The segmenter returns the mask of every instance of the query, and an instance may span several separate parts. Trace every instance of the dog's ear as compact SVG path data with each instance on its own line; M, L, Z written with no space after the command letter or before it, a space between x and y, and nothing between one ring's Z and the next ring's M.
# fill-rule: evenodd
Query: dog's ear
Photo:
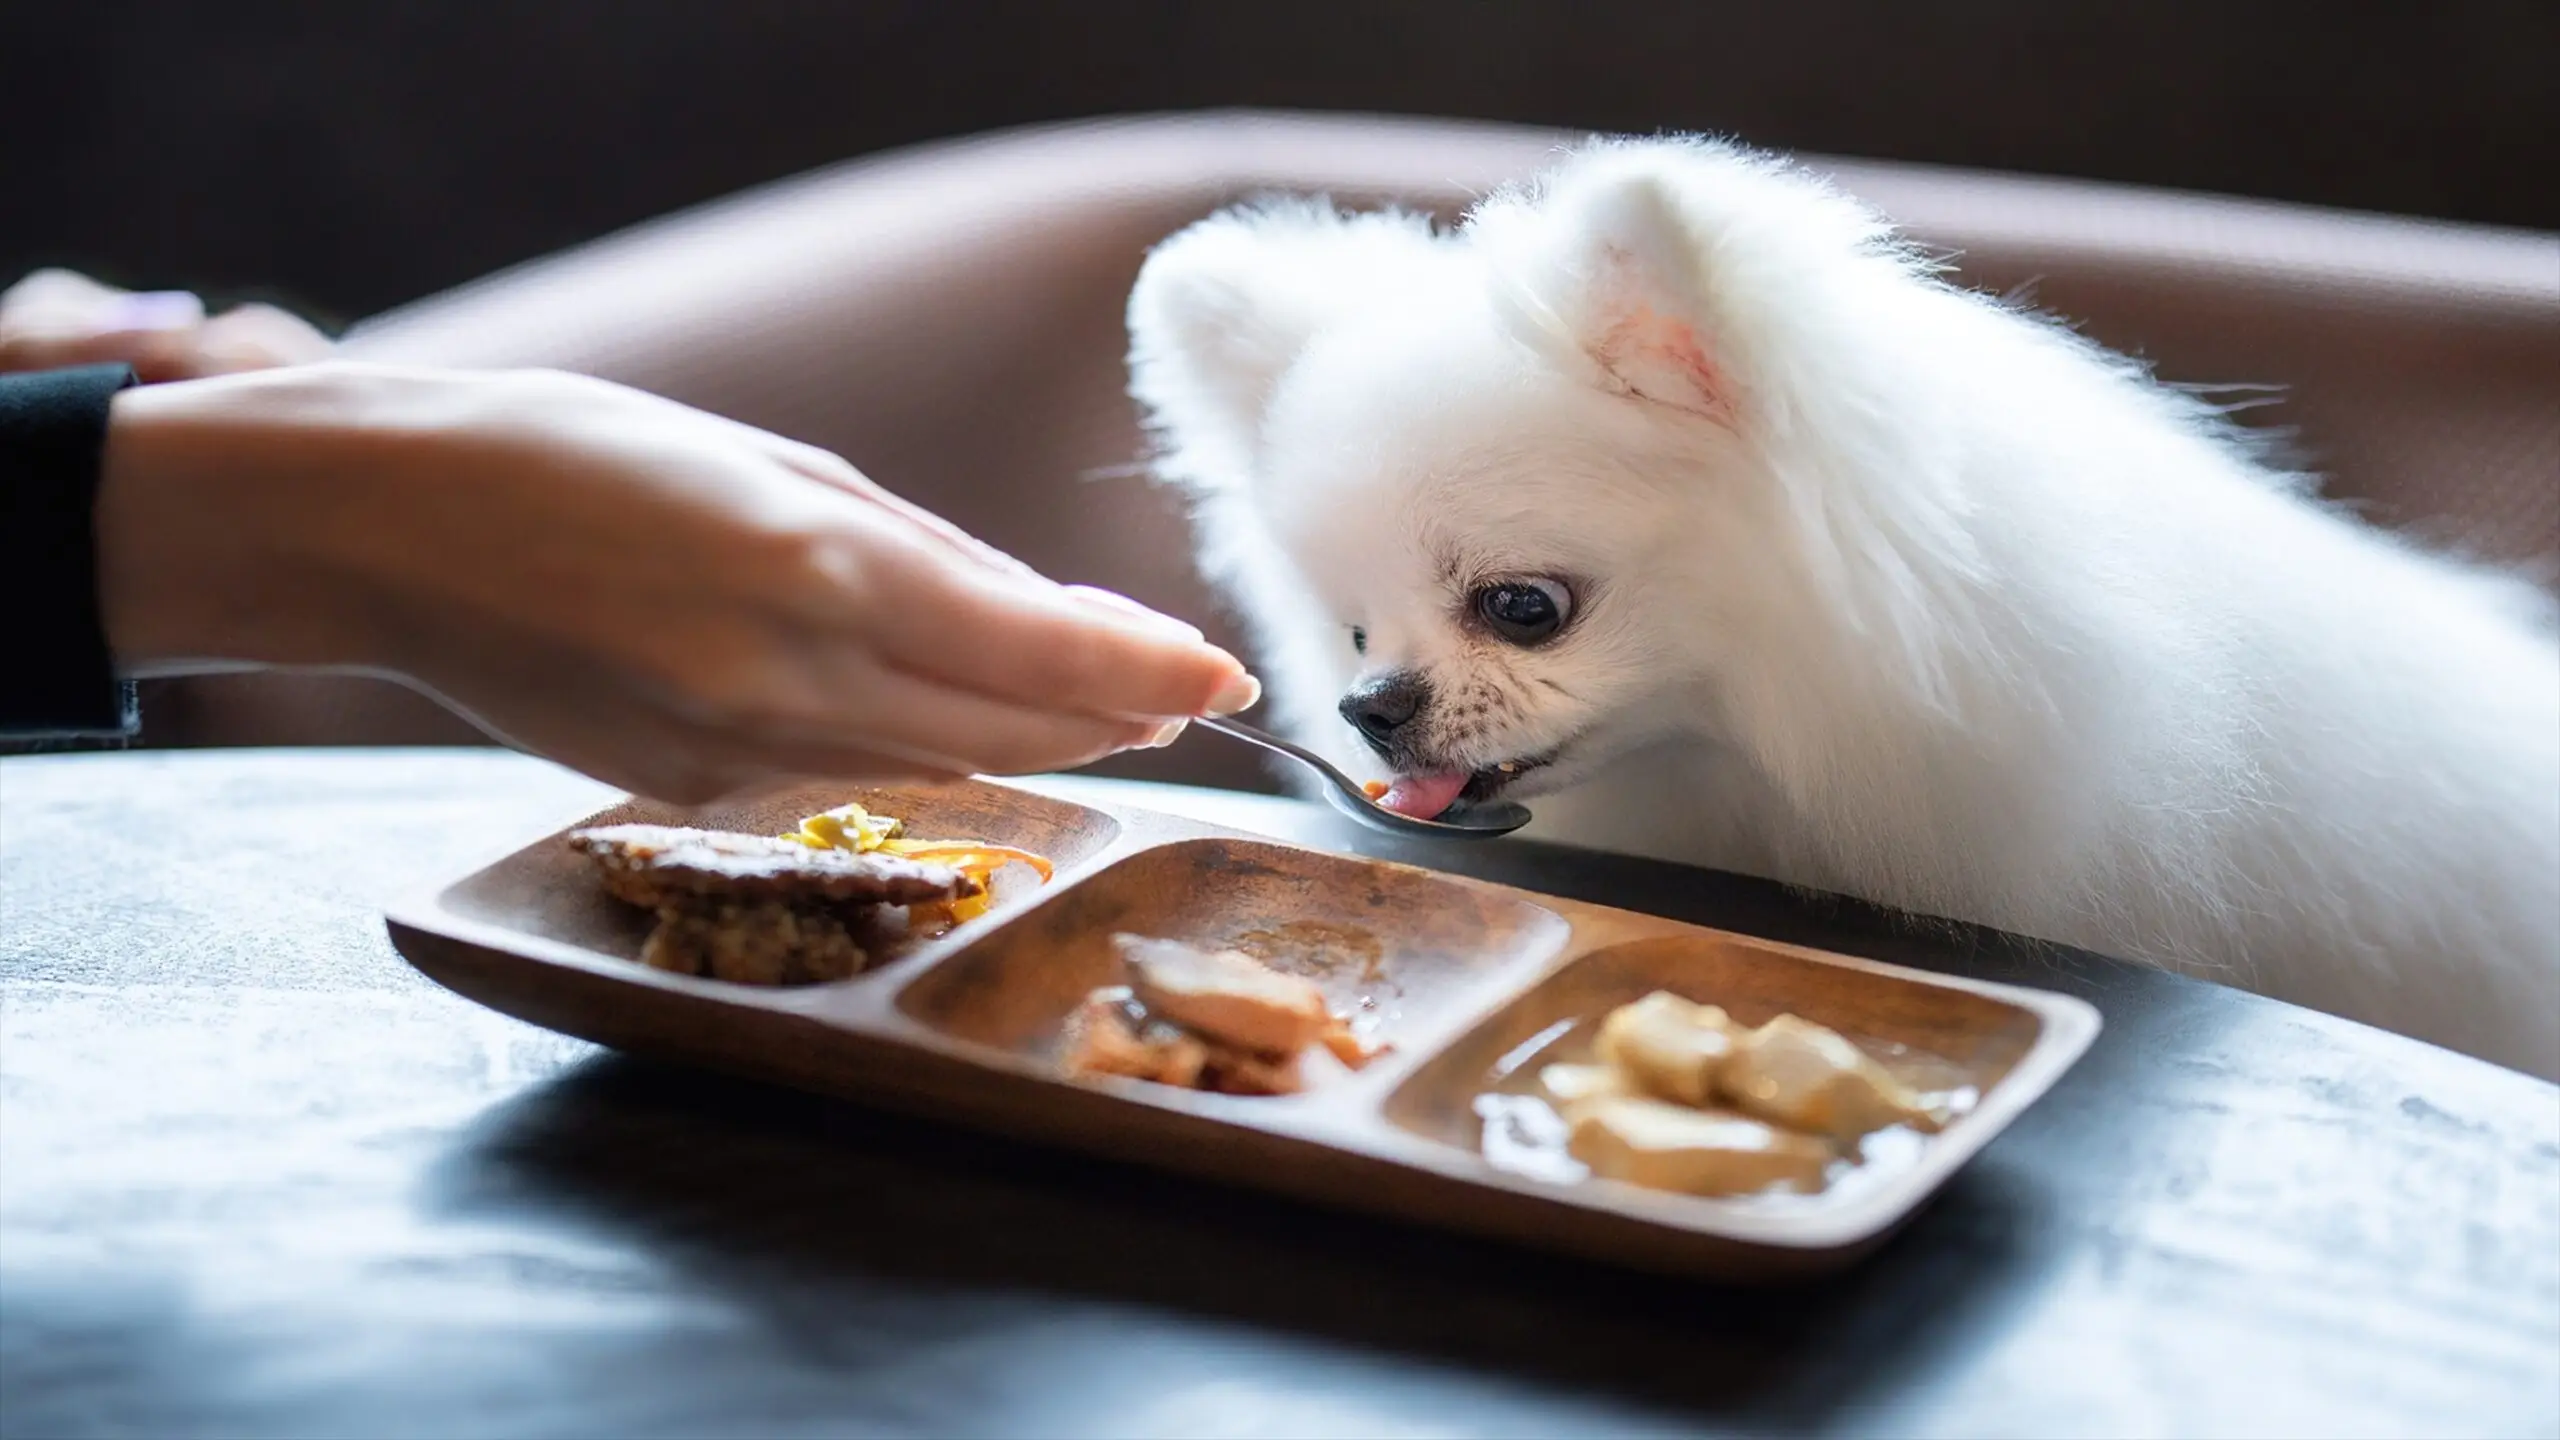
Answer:
M1629 148L1567 173L1534 206L1479 213L1473 238L1489 252L1494 298L1514 332L1552 358L1607 388L1721 422L1729 422L1736 398L1726 368L1719 363L1703 273L1703 246L1661 167L1646 151Z
M1222 481L1248 469L1262 417L1281 379L1315 333L1368 276L1341 261L1373 217L1347 217L1320 203L1290 202L1234 209L1198 222L1157 246L1141 270L1128 304L1131 389L1194 481Z

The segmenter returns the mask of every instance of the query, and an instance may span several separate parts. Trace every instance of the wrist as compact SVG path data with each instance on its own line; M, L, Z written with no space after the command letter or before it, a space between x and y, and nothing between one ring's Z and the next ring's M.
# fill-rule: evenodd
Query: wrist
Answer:
M362 426L363 406L346 404L347 378L322 367L140 387L120 393L112 404L95 508L99 599L106 635L124 674L142 676L247 665L358 665L372 662L360 615L313 546L308 521L328 503L345 501L347 484L362 484L362 466L350 466L349 441Z

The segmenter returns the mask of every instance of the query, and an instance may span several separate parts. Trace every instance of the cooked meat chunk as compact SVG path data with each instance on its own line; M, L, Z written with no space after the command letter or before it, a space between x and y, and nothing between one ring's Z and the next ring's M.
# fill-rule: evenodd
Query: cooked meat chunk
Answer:
M1334 1021L1321 992L1307 980L1278 972L1237 951L1207 951L1177 942L1122 934L1113 943L1129 972L1135 997L1152 1012L1212 1041L1261 1054L1292 1056L1318 1040Z
M682 896L658 908L659 922L643 948L642 962L660 970L756 985L806 984L845 979L861 972L869 959L840 916L822 907L780 901Z
M1213 1043L1206 1045L1207 1060L1198 1082L1199 1089L1238 1096L1276 1096L1300 1093L1305 1087L1301 1053L1270 1055Z
M1064 1069L1071 1077L1120 1076L1180 1087L1197 1085L1207 1062L1207 1048L1197 1039L1175 1027L1147 1017L1126 987L1104 987L1089 993L1067 1022L1062 1059Z
M586 828L572 833L569 843L598 862L608 891L627 903L653 908L690 896L717 896L731 899L902 905L966 897L980 893L984 885L951 866L886 854L814 848L791 839L675 827L633 824Z

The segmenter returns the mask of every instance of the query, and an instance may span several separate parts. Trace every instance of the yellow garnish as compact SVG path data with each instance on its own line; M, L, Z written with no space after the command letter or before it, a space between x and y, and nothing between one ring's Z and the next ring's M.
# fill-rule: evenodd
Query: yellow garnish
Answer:
M878 847L888 853L947 864L966 871L992 873L1008 864L1018 863L1030 866L1045 882L1053 877L1053 866L1045 857L1024 850L974 841L893 839Z
M904 833L903 821L895 818L875 816L858 804L850 803L804 818L797 832L783 838L797 840L813 848L851 850L861 854L875 851Z
M974 879L981 889L977 895L945 901L922 903L908 907L911 928L940 923L954 927L985 914L993 903L993 876L1012 863L1029 866L1045 884L1055 876L1050 860L1025 850L973 840L907 839L901 819L875 815L858 804L848 804L804 818L797 831L783 837L819 849L840 849L863 853L880 852L947 865Z
M979 894L961 899L921 903L909 907L909 926L911 930L948 930L982 916L992 907L994 898L991 890L982 890Z

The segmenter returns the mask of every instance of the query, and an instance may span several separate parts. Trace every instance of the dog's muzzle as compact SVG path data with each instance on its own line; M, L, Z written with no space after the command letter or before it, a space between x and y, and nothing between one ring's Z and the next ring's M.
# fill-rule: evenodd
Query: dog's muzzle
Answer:
M1397 670L1364 679L1343 696L1337 710L1382 760L1400 769L1412 767L1411 739L1433 696L1428 679L1415 670Z

